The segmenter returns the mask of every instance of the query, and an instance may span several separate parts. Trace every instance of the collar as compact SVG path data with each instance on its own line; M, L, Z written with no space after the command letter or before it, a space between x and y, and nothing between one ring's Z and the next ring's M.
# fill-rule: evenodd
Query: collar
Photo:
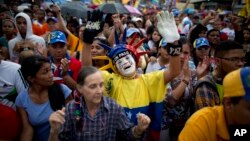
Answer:
M110 105L108 101L108 98L104 96L103 96L102 100L103 102L102 106L107 110L109 111L110 107Z
M216 123L217 131L216 133L218 137L219 136L221 138L223 138L225 140L229 140L230 138L228 128L226 122L224 108L225 107L221 106L218 108L218 119Z
M103 108L107 110L108 112L110 109L110 105L109 104L111 103L108 102L108 98L104 96L102 98L100 109ZM84 97L79 98L81 99L81 104L84 106L81 106L85 109L87 109L85 102L83 98Z

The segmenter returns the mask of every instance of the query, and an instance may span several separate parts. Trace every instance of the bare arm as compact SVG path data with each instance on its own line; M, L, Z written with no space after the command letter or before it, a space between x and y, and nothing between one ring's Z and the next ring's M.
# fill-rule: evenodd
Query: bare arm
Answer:
M190 3L190 0L186 0L186 2L182 10L185 10Z
M168 11L171 12L171 8L172 6L173 0L171 0L169 3L168 7L167 8Z
M64 21L64 20L61 14L61 10L59 6L58 5L54 5L52 8L52 12L53 10L56 14L58 19L58 29L68 34L71 34L71 32L67 29L66 24Z
M68 59L65 58L61 60L62 72L62 76L64 81L66 85L72 89L75 89L76 87L76 81L68 74L69 64L70 63Z
M33 137L33 129L30 123L29 122L26 111L22 108L18 108L17 106L17 111L18 111L21 117L22 123L22 130L21 134L20 141L32 141Z
M190 0L187 0L183 8L181 13L180 13L178 17L181 19L182 19L185 13L182 12L186 9L190 2Z
M214 13L210 12L209 13L201 22L202 25L205 26L209 23L209 21L215 18L214 15Z
M58 110L50 115L49 119L50 125L51 126L50 133L48 141L58 141L58 137L59 129L65 122L65 108L61 109L63 110Z
M115 35L115 30L119 31L120 32L119 36L120 34L120 39L121 39L123 34L122 33L124 32L124 28L122 24L121 20L119 16L119 14L116 14L112 16L113 20L113 22L114 26L113 26L112 30L108 39L108 41L111 47L114 45Z
M114 45L115 37L115 28L113 26L112 29L108 39L108 41L111 47L112 46Z
M178 56L171 56L170 59L169 65L169 69L164 71L164 80L165 84L166 84L179 75L181 69L180 68L180 57Z
M91 45L87 43L83 42L84 48L82 50L82 65L85 66L92 66L92 60L91 49Z
M188 86L190 78L191 78L191 74L188 64L189 57L188 59L187 57L182 68L182 70L184 77L178 86L172 91L172 95L175 100L179 100L183 95L187 86Z

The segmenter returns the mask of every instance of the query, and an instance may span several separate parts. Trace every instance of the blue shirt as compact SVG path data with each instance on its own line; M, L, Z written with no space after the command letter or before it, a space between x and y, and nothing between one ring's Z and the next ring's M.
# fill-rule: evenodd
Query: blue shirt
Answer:
M17 96L16 101L16 106L24 109L27 113L29 121L31 124L34 130L34 134L33 136L35 141L47 141L49 136L50 130L50 125L48 119L50 115L54 112L50 105L49 99L47 102L46 102L42 104L37 104L32 101L28 93L28 89L26 89ZM62 91L64 94L65 99L71 94L71 90L66 86L67 85L61 84Z

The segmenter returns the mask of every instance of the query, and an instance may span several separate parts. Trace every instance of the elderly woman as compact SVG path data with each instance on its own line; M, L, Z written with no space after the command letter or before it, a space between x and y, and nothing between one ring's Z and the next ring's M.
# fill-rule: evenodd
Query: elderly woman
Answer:
M141 113L137 115L138 125L135 126L131 123L129 121L122 107L116 103L113 99L103 96L104 88L104 80L101 71L94 67L90 66L88 67L84 67L79 74L77 81L77 89L75 93L75 101L72 101L64 108L51 115L49 119L51 127L50 136L49 141L54 141L58 140L71 141L85 140L102 141L114 141L116 137L116 132L119 131L123 134L123 136L129 140L133 140L138 139L147 128L150 122L150 118ZM62 128L60 129L61 124Z

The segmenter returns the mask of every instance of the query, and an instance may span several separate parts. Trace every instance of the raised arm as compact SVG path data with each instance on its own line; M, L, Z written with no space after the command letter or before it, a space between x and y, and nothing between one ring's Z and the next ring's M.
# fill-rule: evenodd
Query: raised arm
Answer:
M115 39L115 29L118 33L119 31L120 38L121 40L124 30L124 28L120 18L120 15L118 14L114 14L112 17L114 26L113 26L112 30L108 39L108 41L111 47L114 45Z
M87 66L92 65L91 47L91 43L93 42L94 37L96 37L103 29L104 23L102 19L103 14L102 12L98 10L94 10L92 13L88 12L87 21L86 27L83 32L83 41L84 49L82 51L82 61L83 65Z
M168 11L163 12L163 11L158 14L157 15L157 21L158 19L157 26L158 30L163 38L167 41L168 51L169 55L171 56L170 58L169 69L164 71L164 82L167 83L171 81L174 78L179 75L180 71L180 57L179 57L181 49L181 45L178 44L178 39L179 41L180 36L178 32L174 18L173 13L169 13Z
M60 30L68 34L71 34L71 32L67 29L66 24L64 21L64 20L61 14L61 10L59 6L58 5L54 5L53 4L52 11L56 13L58 20L58 30Z
M17 111L18 111L21 117L23 127L22 125L22 131L20 137L20 139L18 140L23 141L32 141L33 135L33 129L28 119L28 116L25 110L22 108L17 107Z

